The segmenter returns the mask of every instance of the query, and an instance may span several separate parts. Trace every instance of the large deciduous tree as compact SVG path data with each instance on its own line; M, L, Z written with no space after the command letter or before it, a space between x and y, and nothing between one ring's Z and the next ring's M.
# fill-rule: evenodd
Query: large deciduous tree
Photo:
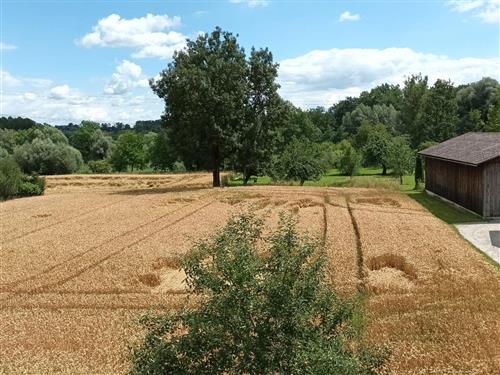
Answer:
M243 173L243 181L245 185L251 176L262 172L270 163L277 136L277 131L281 118L282 102L277 92L279 85L275 83L278 72L278 64L274 64L272 53L267 49L256 50L252 48L248 65L248 97L246 101L246 117L244 125L237 134L238 143L233 158L233 168Z
M248 65L243 48L239 46L236 36L217 27L212 33L200 35L196 40L187 40L186 48L175 53L173 59L166 70L162 71L159 78L151 81L151 87L157 95L165 100L165 120L171 131L172 141L183 161L202 167L211 168L213 172L213 186L220 186L220 168L225 157L235 151L240 133L245 125L248 95Z
M431 140L441 142L450 138L456 135L457 125L458 120L457 113L457 105L455 97L455 89L450 81L447 81L438 79L425 95L422 103L421 114L419 121L419 126L423 131L424 138L421 141Z

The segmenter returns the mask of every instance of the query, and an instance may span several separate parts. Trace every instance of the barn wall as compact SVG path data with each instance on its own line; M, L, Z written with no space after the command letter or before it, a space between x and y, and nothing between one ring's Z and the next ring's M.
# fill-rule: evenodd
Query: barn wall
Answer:
M484 182L485 180L484 191L485 200L484 207L484 216L491 217L500 217L500 158L498 158L486 164L484 168Z
M483 215L483 200L485 189L484 190L483 170L483 166L476 167L425 157L425 183L426 189L445 198L481 215Z

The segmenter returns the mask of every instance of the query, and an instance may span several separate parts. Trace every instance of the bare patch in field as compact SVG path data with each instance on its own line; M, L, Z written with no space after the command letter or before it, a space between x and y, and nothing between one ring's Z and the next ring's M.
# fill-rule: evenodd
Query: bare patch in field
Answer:
M161 283L160 277L156 274L148 273L149 274L138 275L138 280L143 284L149 287L156 287L160 285Z
M386 253L381 255L369 258L366 263L367 266L370 270L375 271L380 270L386 268L391 268L402 272L408 279L413 280L417 278L416 272L414 267L410 264L408 264L403 256L398 255L390 253Z

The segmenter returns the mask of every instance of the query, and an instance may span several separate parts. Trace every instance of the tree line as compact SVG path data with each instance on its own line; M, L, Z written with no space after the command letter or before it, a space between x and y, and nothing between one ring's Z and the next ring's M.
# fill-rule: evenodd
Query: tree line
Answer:
M165 101L165 112L160 120L137 121L134 126L121 123L112 124L87 121L53 127L29 119L6 117L0 118L0 158L12 157L25 173L52 174L83 172L102 173L131 170L184 171L213 170L213 186L220 186L220 170L231 170L241 173L245 185L252 176L268 175L277 180L294 180L300 183L318 178L328 169L337 168L345 175L355 175L361 166L378 166L384 175L389 172L400 178L422 166L415 153L430 145L470 131L500 131L500 85L495 79L486 77L476 82L456 86L452 82L439 79L431 85L427 77L420 74L408 76L402 85L382 84L355 97L347 97L328 108L320 107L304 110L281 98L277 81L279 69L270 50L252 48L248 55L238 43L237 36L217 28L211 33L198 36L196 40L189 40L185 49L176 53L172 61L157 79L150 82L152 90ZM417 181L422 178L422 170L415 170Z

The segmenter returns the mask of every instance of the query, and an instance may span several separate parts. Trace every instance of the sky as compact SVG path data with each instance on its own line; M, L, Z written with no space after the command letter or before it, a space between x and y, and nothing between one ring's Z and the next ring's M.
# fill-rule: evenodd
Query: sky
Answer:
M421 72L433 82L438 78L449 79L455 84L469 83L487 76L500 80L500 0L440 1L436 0L294 1L267 0L167 1L52 0L48 1L22 0L0 0L0 58L1 115L29 117L37 121L53 124L79 123L83 120L132 123L138 120L159 119L164 109L163 101L152 93L147 82L168 66L174 51L184 48L186 38L193 39L200 33L213 31L215 25L239 35L238 40L247 52L253 47L269 47L280 66L278 79L282 97L305 109L320 106L328 107L348 96L354 96L381 83L402 84L406 76Z

